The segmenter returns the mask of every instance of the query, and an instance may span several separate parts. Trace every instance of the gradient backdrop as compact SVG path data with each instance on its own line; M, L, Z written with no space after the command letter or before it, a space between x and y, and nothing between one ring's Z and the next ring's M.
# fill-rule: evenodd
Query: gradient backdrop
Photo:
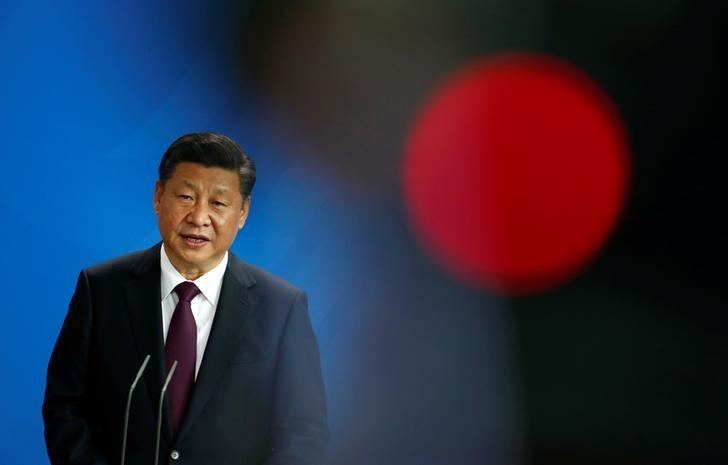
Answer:
M2 256L3 328L0 346L0 465L47 464L40 411L47 362L80 269L159 241L151 201L157 166L165 147L184 132L219 131L236 139L255 159L259 174L248 222L232 248L237 255L286 278L309 292L312 318L320 343L333 433L328 463L353 465L716 464L728 461L725 251L726 43L724 2L669 1L461 0L450 2L337 0L59 2L3 1L0 10L0 212L7 242Z

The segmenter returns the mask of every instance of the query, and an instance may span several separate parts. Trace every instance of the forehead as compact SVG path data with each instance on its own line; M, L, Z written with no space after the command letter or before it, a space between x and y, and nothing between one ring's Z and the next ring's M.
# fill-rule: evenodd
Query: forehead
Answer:
M186 186L194 189L205 190L212 190L240 194L239 183L239 177L236 171L215 167L207 167L201 164L186 162L177 164L168 181L173 183L177 186Z

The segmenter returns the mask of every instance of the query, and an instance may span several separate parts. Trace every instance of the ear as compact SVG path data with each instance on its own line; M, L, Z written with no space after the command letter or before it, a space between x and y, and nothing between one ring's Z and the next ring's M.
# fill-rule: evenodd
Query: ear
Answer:
M238 229L242 229L245 223L249 213L251 198L252 197L248 196L243 200L242 208L241 206L240 216L238 220Z
M158 179L155 184L154 194L153 199L153 205L154 213L157 214L159 213L159 210L164 187Z

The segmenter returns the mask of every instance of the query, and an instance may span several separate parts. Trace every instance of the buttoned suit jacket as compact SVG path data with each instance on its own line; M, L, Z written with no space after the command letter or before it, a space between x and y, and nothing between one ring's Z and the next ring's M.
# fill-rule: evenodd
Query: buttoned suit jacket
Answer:
M317 343L310 324L306 294L277 277L245 263L230 253L212 328L188 407L179 431L173 434L167 400L163 405L163 423L158 463L201 465L248 465L321 464L328 439L325 397ZM128 433L126 465L153 464L159 395L166 374L164 370L160 280L160 243L152 248L83 270L49 362L43 411L47 449L52 465L117 464L120 460L124 413L129 387L146 354L152 356L132 399Z

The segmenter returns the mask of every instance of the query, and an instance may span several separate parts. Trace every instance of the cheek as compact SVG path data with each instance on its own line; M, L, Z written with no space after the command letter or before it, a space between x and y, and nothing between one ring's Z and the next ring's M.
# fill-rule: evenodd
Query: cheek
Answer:
M172 224L168 216L160 213L158 217L158 225L161 232L163 236L167 236L172 228Z
M231 215L221 215L215 218L214 223L217 235L226 239L228 239L234 236L237 230L237 224L236 222L237 218Z
M183 209L177 208L163 208L159 213L159 222L160 228L164 228L165 232L169 233L173 230L175 230L185 216Z

